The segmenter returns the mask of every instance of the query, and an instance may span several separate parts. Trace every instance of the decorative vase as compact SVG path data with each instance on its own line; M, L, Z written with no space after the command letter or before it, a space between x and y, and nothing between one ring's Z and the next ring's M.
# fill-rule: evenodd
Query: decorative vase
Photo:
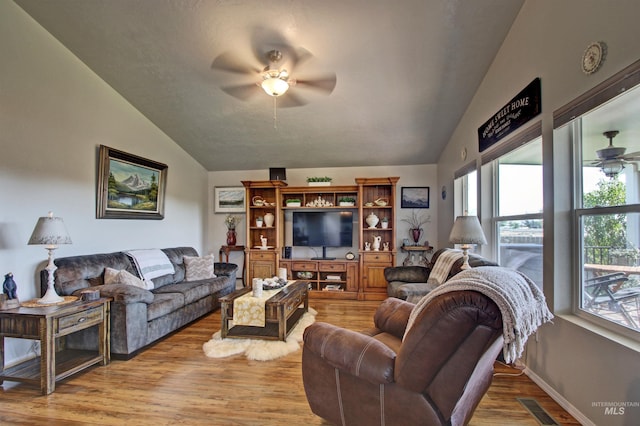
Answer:
M227 246L235 246L237 241L236 238L236 233L235 229L229 229L227 232L227 240L226 242Z
M275 216L271 213L266 213L264 216L264 223L266 227L272 227L274 223Z
M260 220L256 219L256 227L262 227L263 225L263 220Z
M418 245L423 229L421 228L414 228L410 229L411 234L414 241L415 245Z
M383 229L387 229L388 227L388 222L383 221L382 223L381 221L381 228Z
M373 243L372 245L373 251L379 251L382 237L380 236L374 236L373 239Z
M370 213L366 218L366 222L369 226L369 228L375 228L378 222L379 222L379 218L373 213Z

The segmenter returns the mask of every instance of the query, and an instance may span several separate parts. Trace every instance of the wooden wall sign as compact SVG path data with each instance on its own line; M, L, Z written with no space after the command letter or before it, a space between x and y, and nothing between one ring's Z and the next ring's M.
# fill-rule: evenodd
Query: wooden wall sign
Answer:
M481 153L504 137L517 129L536 116L541 112L541 85L540 78L536 78L487 121L483 125L478 128L479 150Z

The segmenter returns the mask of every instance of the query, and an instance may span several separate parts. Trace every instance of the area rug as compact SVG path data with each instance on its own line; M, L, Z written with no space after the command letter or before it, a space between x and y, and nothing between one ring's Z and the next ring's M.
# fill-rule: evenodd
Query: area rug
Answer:
M203 350L206 356L214 358L223 358L239 354L244 354L249 360L267 361L282 357L298 350L303 339L303 333L305 328L315 322L315 315L318 313L310 307L309 311L304 314L290 333L285 341L278 341L258 339L247 339L231 338L221 339L219 330L213 334L212 339L203 344Z

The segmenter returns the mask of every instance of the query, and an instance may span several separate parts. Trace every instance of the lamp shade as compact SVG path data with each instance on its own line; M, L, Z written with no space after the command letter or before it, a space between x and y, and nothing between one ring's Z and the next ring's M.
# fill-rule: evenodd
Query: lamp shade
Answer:
M488 244L477 216L458 216L455 221L449 237L450 242L456 244Z
M72 242L65 226L62 218L56 217L50 212L48 216L39 218L28 242L29 245L45 245L54 246L62 244L71 244Z

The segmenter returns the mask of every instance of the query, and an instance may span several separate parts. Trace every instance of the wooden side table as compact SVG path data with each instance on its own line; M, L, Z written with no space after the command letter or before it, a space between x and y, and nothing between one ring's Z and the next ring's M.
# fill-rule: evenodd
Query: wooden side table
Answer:
M224 253L226 259L226 263L229 263L229 256L230 252L241 252L243 257L241 269L241 278L243 287L246 287L245 280L245 246L241 245L232 246L222 245L219 251L219 261L222 262L222 257Z
M403 263L403 266L426 266L430 263L426 258L425 253L430 253L433 251L433 247L429 246L402 246L401 249L408 253L406 258Z
M39 384L43 394L47 395L55 391L55 382L95 364L107 365L110 361L110 341L109 330L110 298L102 298L92 301L77 301L61 305L34 307L21 307L0 312L0 384L5 380ZM4 337L40 340L41 356L4 369ZM95 351L85 350L62 349L57 348L57 339L94 326L98 326L98 347Z

